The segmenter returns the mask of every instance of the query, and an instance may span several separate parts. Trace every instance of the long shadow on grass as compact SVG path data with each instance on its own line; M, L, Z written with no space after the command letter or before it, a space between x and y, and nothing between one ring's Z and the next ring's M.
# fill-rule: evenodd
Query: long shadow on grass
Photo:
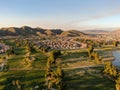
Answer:
M114 87L115 83L109 80L105 77L98 77L101 75L99 74L97 78L97 74L93 75L95 74L92 75L88 73L85 74L81 76L82 75L76 74L73 73L72 77L71 74L69 77L68 73L64 78L64 85L65 83L64 89L67 90L115 90L115 85Z

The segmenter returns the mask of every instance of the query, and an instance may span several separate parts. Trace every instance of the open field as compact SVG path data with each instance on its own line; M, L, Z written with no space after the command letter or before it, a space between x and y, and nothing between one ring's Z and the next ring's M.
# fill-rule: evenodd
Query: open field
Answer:
M104 76L103 71L102 73L104 65L100 65L94 64L96 63L92 60L89 60L88 56L88 52L87 54L86 50L82 51L81 53L80 49L78 52L73 52L75 51L71 52L73 51L67 53L63 56L62 57L62 62L61 60L63 68L65 74L64 79L65 84L64 89L67 90L115 90L115 84L114 82L109 80L108 78ZM96 51L99 53L100 57L104 58L105 59L110 59L112 56L111 51L107 50L100 49Z
M16 90L12 83L14 80L19 80L21 85L22 90L29 90L33 88L37 85L39 86L39 89L38 90L42 89L40 88L45 88L45 80L44 75L45 77L45 71L41 70L29 70L31 71L27 70L19 70L15 71L11 71L5 72L0 72L0 90Z
M95 61L89 58L88 51L87 49L81 49L77 50L66 50L62 51L62 55L59 57L60 61L61 68L62 68L64 72L63 83L63 90L115 90L115 83L111 81L106 77L104 75L102 71L104 66L103 64L96 64ZM34 62L32 63L32 67L28 67L28 66L23 64L24 60L25 61L27 50L26 46L22 46L18 47L16 46L15 50L15 54L8 57L7 58L7 63L9 66L9 68L7 69L2 69L4 70L0 72L0 90L15 90L16 88L13 84L12 82L16 80L19 80L21 87L22 90L40 90L44 89L46 90L47 87L45 83L45 79L46 65L48 57L48 53L43 53L43 52L32 49L31 54L31 56L35 58ZM112 51L107 49L101 48L98 49L98 48L94 50L97 52L98 52L99 56L103 58L101 59L108 59L112 57L113 57L111 52ZM11 41L10 41L6 43L12 46L16 45ZM1 59L2 58L6 56L6 54L0 54ZM34 89L37 85L38 89Z
M8 58L9 67L10 71L12 69L18 69L18 70L22 69L23 70L28 69L29 71L29 68L25 68L27 67L21 63L24 61L26 52L26 48L24 47L18 47L20 48L16 48L16 53L15 51L16 55L13 55ZM33 64L35 70L36 69L45 69L45 67L47 60L47 56L42 53L38 52L35 52L31 54L36 58L36 59Z
M15 50L15 54L8 57L7 58L7 64L9 65L9 69L2 69L4 70L0 72L0 90L16 90L16 88L12 83L13 81L18 80L20 81L21 87L22 90L33 90L36 86L40 87L36 90L41 90L41 88L46 88L45 83L45 73L47 58L47 56L40 52L35 51L30 54L35 57L35 60L33 64L34 68L28 67L25 65L23 65L23 62L25 58L26 52L27 54L26 49L26 47L21 46L23 47L21 47L16 47ZM0 57L2 58L6 56L6 54L1 54ZM15 45L11 42L8 42L10 46L11 45Z
M97 67L93 68L83 68L79 69L79 68L77 69L65 70L65 75L64 80L65 84L64 89L67 90L115 90L115 86L114 85L115 83L111 81L106 77L102 74L101 75L101 71L103 68L101 67Z

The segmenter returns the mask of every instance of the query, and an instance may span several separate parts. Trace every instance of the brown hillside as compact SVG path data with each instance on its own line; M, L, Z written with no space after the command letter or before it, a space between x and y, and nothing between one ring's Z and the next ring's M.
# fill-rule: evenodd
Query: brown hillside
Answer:
M33 28L28 26L24 26L19 28L15 27L1 28L0 31L0 36L32 36L30 35L35 36L47 37L51 36L49 37L53 36L68 37L76 37L85 35L87 35L79 31L75 30L64 31L60 29L49 29L37 28Z
M76 37L86 35L86 34L76 30L68 30L70 31L65 31L60 34L60 37L64 37L62 36L67 37Z

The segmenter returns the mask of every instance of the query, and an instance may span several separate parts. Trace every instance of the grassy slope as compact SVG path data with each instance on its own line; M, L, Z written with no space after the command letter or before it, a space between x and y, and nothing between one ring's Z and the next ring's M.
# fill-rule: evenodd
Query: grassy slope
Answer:
M20 68L25 69L25 67L22 63L22 62L25 58L26 51L25 47L20 47L16 49L16 54L18 55L15 55L11 56L9 60L8 59L10 68L11 69L17 68L20 69L18 68L22 69ZM42 53L38 52L31 53L33 54L31 55L35 56L36 60L34 62L34 69L45 69L45 67L47 60L47 56Z
M91 64L92 67L92 62L86 61L88 56L87 52L71 52L69 53L65 54L67 55L62 56L62 64L63 68L67 68L65 70L65 78L64 76L65 85L64 89L67 90L115 90L115 83L111 81L103 75L102 76L101 70L102 72L103 67L93 68L84 68L72 69L72 67L74 68L75 67L87 66ZM108 54L110 53L106 51L102 52L103 51L99 52L100 56L105 57L106 54ZM68 64L65 63L69 63L69 67ZM63 65L64 63L65 65L65 66ZM71 65L75 65L73 66ZM74 59L75 58L77 59ZM97 72L99 73L96 73Z
M11 56L8 60L9 66L10 71L6 71L0 72L0 90L15 90L12 85L12 80L20 80L20 81L22 85L22 90L31 90L29 89L35 87L35 85L39 85L39 89L38 90L40 90L40 89L46 87L44 86L45 82L45 71L44 69L46 68L47 56L42 53L38 52L33 52L32 55L33 55L37 58L36 59L34 62L34 69L37 69L38 70L33 70L33 69L29 70L27 70L24 68L26 67L21 64L22 60L24 60L24 57L26 53L26 51L25 47L19 47L17 48L16 49L16 55Z
M67 90L115 90L115 83L109 80L105 76L100 73L102 72L98 72L101 70L96 69L98 68L92 70L91 68L91 71L89 67L89 70L81 69L77 69L66 71L65 70L65 75L64 80L65 84L64 89ZM97 72L94 71L96 70ZM75 71L77 70L77 72ZM81 71L83 72L80 72Z
M33 52L32 55L33 55L37 58L36 59L34 63L34 68L39 69L41 70L22 70L12 71L4 72L0 72L0 90L14 90L14 89L11 84L12 80L20 80L20 81L22 85L22 90L31 90L29 89L35 86L35 85L39 85L40 88L38 90L45 87L44 84L45 82L44 77L45 71L44 71L47 59L47 56L41 53L35 52ZM81 74L78 72L82 70L81 69L77 69L77 72L76 69L65 70L65 79L64 77L65 85L64 90L115 90L114 85L114 83L109 80L100 73L102 72L96 73L87 71L83 69L83 71L86 71L86 73ZM9 61L10 69L19 68L17 69L25 68L21 63L21 62L24 58L25 54L26 54L25 47L20 47L22 48L17 48L16 50L17 55L12 56L8 61ZM78 59L82 58L87 59L87 53L85 52L79 51L81 52L70 52L63 56L62 58L62 62L64 63L75 63L80 61L82 60L76 60L71 62L71 59ZM97 69L98 68L94 69L97 70Z
M36 86L37 85L39 85L39 89L46 87L44 85L45 82L44 77L45 71L41 70L33 70L27 71L29 70L24 70L22 71L14 71L4 72L0 72L0 90L15 90L15 89L12 84L12 81L15 80L19 80L21 84L22 88L22 90L30 90L30 88L32 88Z

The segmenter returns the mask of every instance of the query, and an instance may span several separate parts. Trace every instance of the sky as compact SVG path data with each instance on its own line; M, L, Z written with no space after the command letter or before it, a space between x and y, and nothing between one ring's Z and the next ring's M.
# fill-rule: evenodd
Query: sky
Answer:
M83 30L95 29L97 30L104 29L108 30L120 28L120 0L0 0L0 27L20 27L25 26L38 27L51 29L55 29L72 30L70 29Z

